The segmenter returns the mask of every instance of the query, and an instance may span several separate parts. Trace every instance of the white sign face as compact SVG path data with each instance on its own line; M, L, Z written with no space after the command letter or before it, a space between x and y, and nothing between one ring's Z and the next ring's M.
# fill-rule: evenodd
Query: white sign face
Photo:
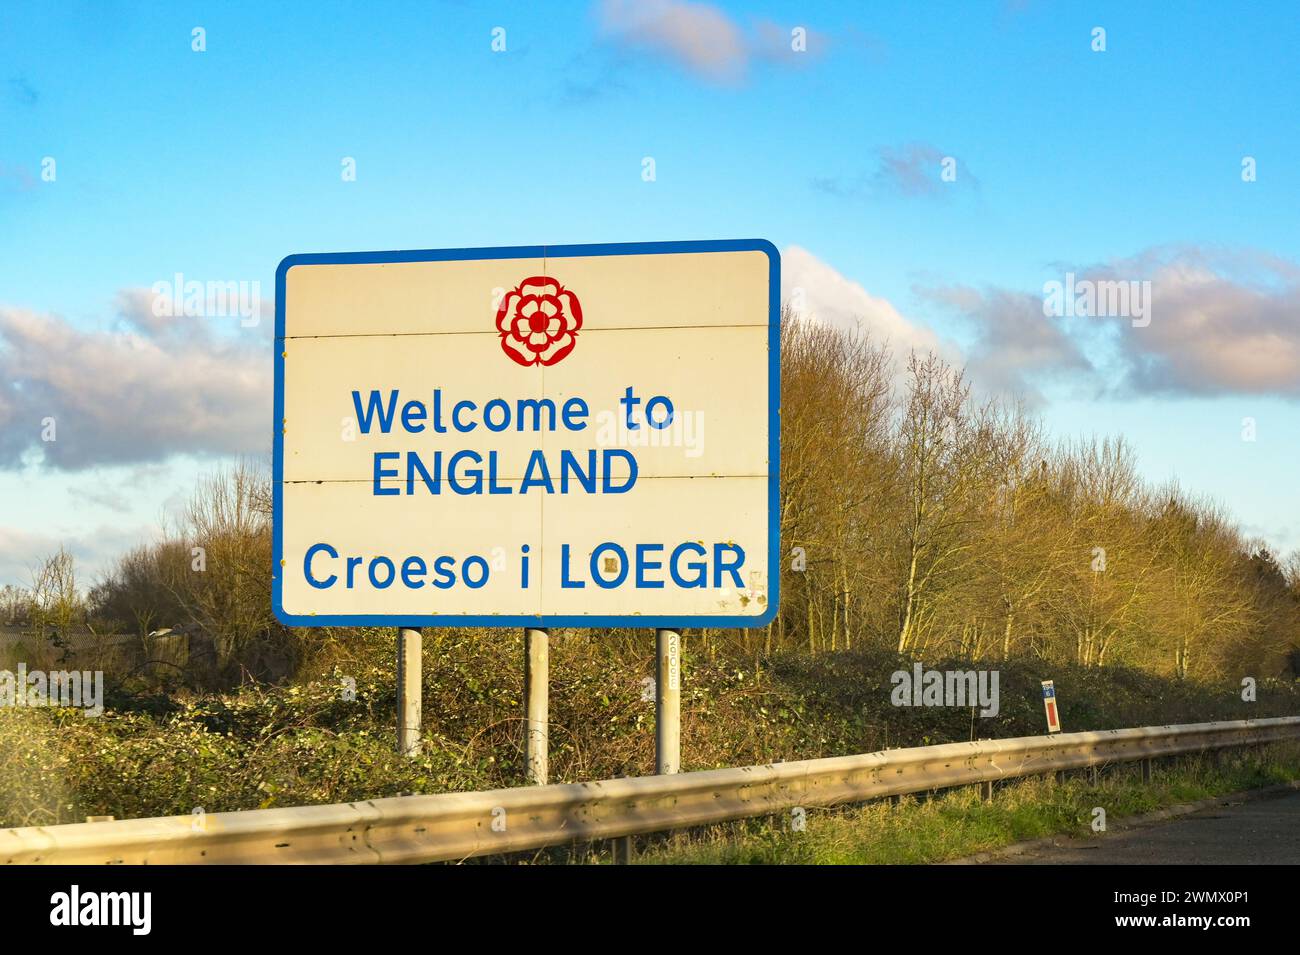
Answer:
M286 625L525 626L759 626L775 616L778 583L779 255L766 240L299 255L285 258L277 273L274 478L274 611Z

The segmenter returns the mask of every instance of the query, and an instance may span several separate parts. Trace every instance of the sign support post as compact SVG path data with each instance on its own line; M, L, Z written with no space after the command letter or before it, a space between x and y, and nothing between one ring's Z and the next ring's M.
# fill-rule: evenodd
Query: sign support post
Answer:
M525 733L526 779L529 784L546 785L548 778L549 714L548 682L549 678L549 630L526 628L524 632L525 642Z
M668 629L657 629L656 637L656 774L674 774L680 772L680 631Z
M419 755L421 747L422 657L422 630L413 628L399 628L397 632L398 743L398 750L401 755L412 757Z

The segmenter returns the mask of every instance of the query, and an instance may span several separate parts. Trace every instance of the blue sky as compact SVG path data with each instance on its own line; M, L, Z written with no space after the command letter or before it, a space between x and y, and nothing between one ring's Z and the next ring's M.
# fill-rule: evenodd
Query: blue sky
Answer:
M970 365L977 386L1028 395L1056 435L1125 434L1137 448L1144 473L1220 499L1247 530L1284 551L1300 547L1300 188L1299 72L1300 14L1293 5L748 3L366 3L6 3L0 7L0 481L0 582L26 583L26 566L62 541L78 552L91 576L118 550L149 537L202 471L234 454L269 448L270 300L276 263L290 252L736 237L768 237L787 255L786 287L805 287L817 317L890 335L897 347L934 343ZM201 281L260 282L266 302L257 328L223 316L162 334L141 318L140 292L179 273ZM1043 284L1072 273L1154 283L1150 328L1112 319L1048 322L1041 313ZM46 407L61 429L54 447L38 440ZM807 30L807 52L790 50L794 28ZM956 181L941 180L942 157L955 159ZM1255 419L1256 441L1242 441L1242 419ZM340 176L345 156L356 160L355 182ZM505 29L505 51L491 49L495 27ZM1243 158L1255 160L1255 181L1243 181ZM206 50L192 50L194 28L205 30ZM1105 51L1094 50L1094 27L1105 29ZM654 158L655 180L642 179L644 158Z

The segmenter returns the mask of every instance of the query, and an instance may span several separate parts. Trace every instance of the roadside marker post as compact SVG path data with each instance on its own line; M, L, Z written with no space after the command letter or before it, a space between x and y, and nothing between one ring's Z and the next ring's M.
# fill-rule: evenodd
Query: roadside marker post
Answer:
M1042 681L1042 689L1047 725L1048 734L1060 733L1061 727L1053 680Z

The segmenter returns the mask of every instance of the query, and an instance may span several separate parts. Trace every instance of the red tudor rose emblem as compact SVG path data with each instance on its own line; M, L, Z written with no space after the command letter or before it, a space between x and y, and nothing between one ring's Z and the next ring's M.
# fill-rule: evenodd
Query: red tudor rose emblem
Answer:
M504 352L518 364L525 366L539 365L552 366L564 358L575 348L577 332L582 328L582 311L577 297L554 279L540 276L526 279L504 297L496 316L496 323Z

